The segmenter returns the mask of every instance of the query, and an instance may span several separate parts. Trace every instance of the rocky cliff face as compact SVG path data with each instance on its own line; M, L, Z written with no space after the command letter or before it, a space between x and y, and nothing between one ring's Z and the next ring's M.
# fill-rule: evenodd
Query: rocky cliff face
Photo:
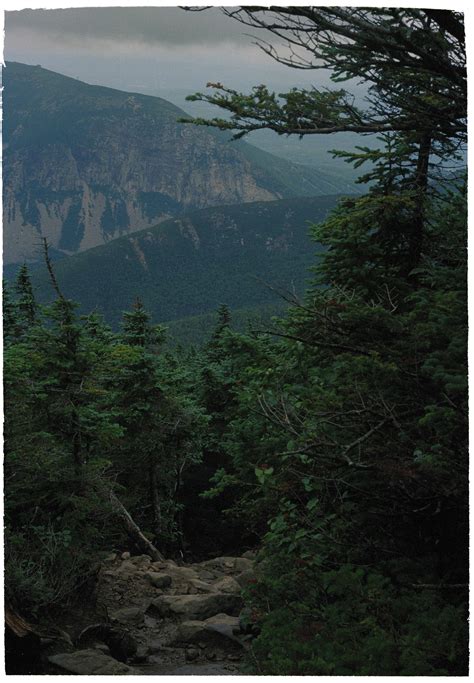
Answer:
M185 113L165 100L86 84L41 68L8 62L4 74L4 259L6 263L35 258L41 237L46 237L52 247L69 254L94 247L122 235L151 226L191 209L241 202L267 201L297 194L294 190L294 169L279 166L276 178L267 154L260 165L253 149L252 154L246 154L250 146L227 143L221 134L176 122ZM311 177L303 194L321 194ZM284 184L287 172L289 185Z

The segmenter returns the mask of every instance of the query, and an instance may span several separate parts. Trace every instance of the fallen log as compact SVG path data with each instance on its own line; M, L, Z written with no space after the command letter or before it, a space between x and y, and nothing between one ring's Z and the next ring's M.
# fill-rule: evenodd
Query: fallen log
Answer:
M144 554L148 555L155 561L163 561L165 558L155 546L147 539L133 519L128 511L114 493L111 489L109 493L113 510L121 519L128 534L132 540Z

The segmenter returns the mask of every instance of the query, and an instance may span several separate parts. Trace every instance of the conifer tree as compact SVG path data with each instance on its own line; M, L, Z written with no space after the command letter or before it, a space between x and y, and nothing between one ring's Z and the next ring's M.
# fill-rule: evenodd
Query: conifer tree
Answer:
M33 291L30 275L25 262L20 268L16 278L15 287L17 298L16 303L19 317L22 327L26 330L36 323L38 312L38 308Z
M221 442L232 463L216 480L216 490L241 487L233 508L250 519L266 518L269 529L262 539L260 580L246 596L260 622L261 634L252 646L258 673L286 675L417 675L467 672L467 447L465 195L462 184L440 190L434 167L453 161L466 133L465 60L462 16L456 12L392 8L266 8L257 6L228 9L225 13L254 28L268 30L290 45L289 57L262 40L263 50L280 62L301 68L330 67L337 82L356 76L368 82L369 100L365 109L356 108L345 91L292 90L278 97L260 85L248 96L218 84L209 84L216 94L192 96L230 111L231 118L193 121L236 132L235 138L263 128L300 136L345 131L383 134L379 151L361 147L353 154L340 154L358 166L370 160L374 166L361 178L372 182L365 196L345 200L327 221L314 229L315 239L327 247L305 299L295 302L288 318L272 332L277 341L266 340L266 350L245 368L234 363L233 411Z
M7 282L3 278L2 283L2 296L3 318L3 339L4 345L8 345L18 339L21 333L20 323L18 316L18 308L16 303L13 299L10 288Z

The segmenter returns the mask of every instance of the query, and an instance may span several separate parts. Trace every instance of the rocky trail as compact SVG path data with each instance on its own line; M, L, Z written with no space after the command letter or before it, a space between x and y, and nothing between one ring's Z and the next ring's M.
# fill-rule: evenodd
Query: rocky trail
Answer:
M147 555L131 557L129 553L109 556L99 571L95 594L95 605L84 606L84 613L77 615L71 613L67 622L62 624L64 638L44 642L49 674L108 675L239 675L241 661L250 643L241 590L254 579L253 556L251 552L242 557L221 557L194 564L179 565L172 560L154 561Z

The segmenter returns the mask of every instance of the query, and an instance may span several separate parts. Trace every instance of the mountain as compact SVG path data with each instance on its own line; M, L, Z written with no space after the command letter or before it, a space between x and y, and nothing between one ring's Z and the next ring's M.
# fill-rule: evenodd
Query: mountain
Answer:
M338 201L338 196L328 196L252 203L204 209L115 240L109 243L55 262L56 276L65 295L81 303L81 313L97 310L114 326L118 326L123 311L130 308L136 297L140 297L155 321L164 322L202 315L215 310L223 302L233 309L257 307L280 301L277 290L302 292L317 253L321 248L309 238L309 224L323 220ZM54 296L45 268L41 266L34 269L31 276L40 301L50 301Z
M352 192L351 185L316 169L287 162L242 142L228 142L228 134L177 122L186 113L164 99L87 84L37 66L8 62L3 70L4 134L4 261L8 263L37 258L39 238L45 235L53 248L67 255L82 251L195 209L243 202L270 201L291 196L309 196Z
M173 346L179 345L184 346L201 346L209 340L218 322L218 311L214 311L196 316L190 316L179 320L165 321L166 331L166 343ZM262 304L247 308L235 308L231 310L231 317L230 326L233 331L242 332L248 332L254 330L263 330L270 331L275 329L274 318L284 318L290 305L284 299L267 304Z

